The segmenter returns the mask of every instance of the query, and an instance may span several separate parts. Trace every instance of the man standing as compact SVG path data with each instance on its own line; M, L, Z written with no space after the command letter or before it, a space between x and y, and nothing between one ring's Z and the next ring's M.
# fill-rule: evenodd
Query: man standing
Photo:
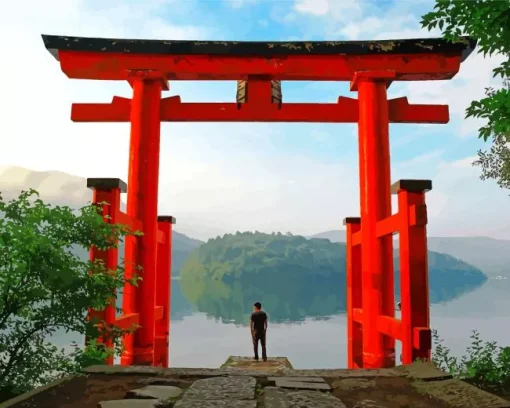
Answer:
M262 305L259 301L254 304L254 311L251 316L251 320L250 327L253 343L254 351L254 359L258 361L258 343L260 340L262 351L262 358L265 363L267 361L266 348L266 341L267 319L267 314L261 310Z

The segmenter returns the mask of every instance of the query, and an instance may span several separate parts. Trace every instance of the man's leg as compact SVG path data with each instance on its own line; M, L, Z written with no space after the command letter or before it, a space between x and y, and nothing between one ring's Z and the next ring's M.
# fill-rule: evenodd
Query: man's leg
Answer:
M258 342L259 340L257 335L256 334L252 336L253 345L254 353L254 357L257 361L258 359Z
M263 361L267 361L266 346L266 333L262 334L260 339L261 343L262 353L262 357Z

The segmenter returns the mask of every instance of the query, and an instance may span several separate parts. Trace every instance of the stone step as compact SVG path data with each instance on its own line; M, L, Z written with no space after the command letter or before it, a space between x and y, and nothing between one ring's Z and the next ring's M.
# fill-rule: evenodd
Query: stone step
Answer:
M291 389L311 390L324 391L330 391L332 387L326 383L309 382L293 381L289 381L284 378L280 379L276 379L275 383L276 387Z
M255 392L256 382L255 378L244 376L231 376L227 377L220 377L197 380L192 385L184 394L182 399L205 400L227 400L250 400L255 398Z

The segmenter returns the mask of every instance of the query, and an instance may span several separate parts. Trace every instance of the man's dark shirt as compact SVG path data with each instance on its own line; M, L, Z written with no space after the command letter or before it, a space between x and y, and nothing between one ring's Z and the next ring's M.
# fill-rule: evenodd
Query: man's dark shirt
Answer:
M257 311L252 313L251 317L251 321L253 324L253 328L254 334L258 335L262 335L264 334L265 324L267 320L267 316L265 312L263 311Z

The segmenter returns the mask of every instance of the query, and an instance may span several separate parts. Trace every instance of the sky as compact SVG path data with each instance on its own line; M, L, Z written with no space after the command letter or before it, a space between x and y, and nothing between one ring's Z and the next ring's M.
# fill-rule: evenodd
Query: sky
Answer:
M61 72L58 63L44 48L40 34L121 38L261 41L394 39L440 36L420 28L420 16L433 8L433 1L417 0L374 1L362 0L123 0L20 0L0 3L0 28L1 48L0 166L13 165L36 170L57 170L84 177L118 177L127 181L129 133L129 124L75 124L70 121L71 102L109 102L114 95L130 97L131 89L127 83L71 80ZM159 213L176 215L178 231L203 239L228 232L255 230L266 232L279 231L307 235L342 228L343 217L359 215L359 197L357 129L355 124L167 123L162 125L161 138ZM459 74L453 80L391 84L388 97L408 96L410 103L449 103L451 119L448 125L390 125L392 181L402 178L432 179L434 188L427 196L430 236L467 236L480 235L510 239L510 197L492 181L479 181L480 169L472 166L477 150L488 146L477 138L477 130L483 122L464 119L464 112L470 101L483 97L485 87L500 84L490 73L500 60L474 53L463 63ZM357 97L345 83L323 82L283 82L284 102L335 102L339 96ZM177 82L163 96L180 95L183 101L235 101L236 83L228 81Z

